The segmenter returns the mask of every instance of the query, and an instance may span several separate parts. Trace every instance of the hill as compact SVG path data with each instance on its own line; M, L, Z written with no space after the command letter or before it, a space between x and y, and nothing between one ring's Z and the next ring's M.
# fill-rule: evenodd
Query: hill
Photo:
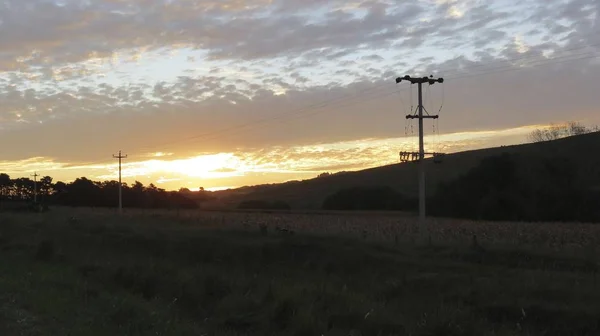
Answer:
M425 159L426 179L426 187L428 195L434 195L440 184L455 180L480 164L483 159L507 153L514 156L520 173L535 179L537 175L531 167L542 162L557 160L568 162L573 168L578 179L582 179L589 188L600 188L600 158L596 153L600 152L600 131L550 141L459 152L446 155L441 163L434 163L432 159ZM219 203L228 207L234 207L242 201L255 200L284 201L294 209L320 209L326 197L344 188L376 186L387 186L409 197L416 197L418 188L417 173L418 165L414 163L400 163L358 171L315 178L309 180L286 182L286 183L246 187L214 193L219 199Z

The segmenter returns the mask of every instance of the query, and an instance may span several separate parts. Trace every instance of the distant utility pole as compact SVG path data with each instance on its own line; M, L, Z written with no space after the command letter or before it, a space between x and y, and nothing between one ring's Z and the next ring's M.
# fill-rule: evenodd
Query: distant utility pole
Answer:
M397 84L403 81L403 80L408 81L412 84L418 84L418 115L411 114L407 115L406 119L419 119L419 218L422 222L425 218L426 213L425 202L425 180L424 157L425 155L423 133L423 119L437 119L439 115L423 115L424 106L423 108L422 85L426 83L430 85L444 82L444 78L433 79L434 76L414 78L407 75L406 76L397 78L396 81Z
M122 213L122 189L121 174L122 160L123 158L127 158L127 155L122 155L120 150L118 155L113 154L113 158L117 158L118 159L119 167L119 183L118 192L119 206L118 204L119 213Z
M34 177L34 203L37 203L37 177L40 176L36 173L38 172L34 172L34 174L30 176Z

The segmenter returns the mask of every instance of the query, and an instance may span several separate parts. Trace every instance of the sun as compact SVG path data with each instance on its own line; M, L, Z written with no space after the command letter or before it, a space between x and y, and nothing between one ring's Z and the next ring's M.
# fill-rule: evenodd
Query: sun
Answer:
M210 179L223 178L242 175L244 171L242 162L232 153L221 153L217 154L203 155L183 159L163 160L156 159L133 163L123 170L123 175L130 175L134 176L145 175L153 175L161 173L166 173L195 178Z

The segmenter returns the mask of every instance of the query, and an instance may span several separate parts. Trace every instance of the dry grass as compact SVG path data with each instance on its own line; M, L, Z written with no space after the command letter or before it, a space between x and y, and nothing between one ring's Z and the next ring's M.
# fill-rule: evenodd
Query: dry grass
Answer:
M579 224L484 223L444 220L430 222L425 233L413 219L388 215L369 216L296 214L223 213L192 211L126 211L122 217L106 209L65 209L43 214L0 214L0 334L13 335L229 335L352 335L373 336L410 335L419 336L478 335L597 335L600 329L597 313L600 309L600 297L597 280L598 257L593 247L600 237L600 230L593 225Z
M246 211L224 212L193 210L138 210L126 209L122 220L131 221L153 221L174 220L200 227L239 229L255 229L262 225L266 226L271 230L278 228L284 228L295 232L364 238L374 241L386 242L414 242L424 238L441 245L471 244L475 235L480 245L530 248L558 251L587 251L600 244L600 226L592 223L539 223L517 222L492 222L430 218L422 226L416 218L403 213L377 212L373 213L331 212L258 212ZM100 209L67 210L83 216L112 216L115 210Z

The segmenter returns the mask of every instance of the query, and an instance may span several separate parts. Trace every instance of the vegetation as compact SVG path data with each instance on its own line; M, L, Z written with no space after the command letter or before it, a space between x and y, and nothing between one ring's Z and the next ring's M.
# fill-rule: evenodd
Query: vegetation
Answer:
M446 217L486 220L545 221L571 221L600 222L600 209L597 205L600 201L600 190L590 187L585 178L581 178L575 169L576 165L566 158L558 157L529 162L528 167L520 167L518 154L505 153L483 159L480 164L454 180L442 184L428 202L429 214ZM334 210L393 210L416 211L418 202L414 199L410 199L388 187L356 187L341 190L327 198L323 205L323 209Z
M526 193L520 182L511 156L507 154L484 159L481 164L456 180L443 184L433 199L434 205L430 207L439 215L455 217L501 220L517 220L526 215L527 205L521 194Z
M589 128L577 122L572 121L565 124L557 125L551 125L550 127L543 129L537 129L531 132L528 136L529 140L533 142L539 142L556 140L562 138L572 136L580 135L589 133L599 131L598 125L592 128Z
M332 176L343 174L349 173L346 171L339 171L334 173L326 172L322 173L317 176L319 178L323 178L327 177Z
M323 204L323 209L328 210L381 210L385 211L394 210L414 210L416 204L414 199L409 199L389 187L382 186L380 187L356 187L343 189L333 194L326 198Z
M434 214L459 218L494 220L543 221L577 221L600 222L600 212L597 205L600 201L600 191L589 186L585 177L581 178L575 169L576 165L566 158L558 157L531 162L526 169L517 165L516 155L505 154L484 159L481 164L454 181L443 184L433 198L433 208Z
M38 203L71 206L115 207L117 203L117 196L119 183L115 181L109 181L99 182L90 180L84 177L79 178L70 183L59 182L53 183L53 179L49 176L44 176L37 184L37 193ZM126 183L122 184L123 207L154 208L198 208L198 203L212 198L209 192L202 190L195 192L184 189L177 192L171 191L166 191L151 184L147 187L136 181L131 187ZM20 204L34 200L35 182L28 178L20 178L12 179L6 174L0 174L0 207L6 209L11 208L11 203Z
M253 215L266 229L260 231L258 223L242 222L243 214L201 214L190 212L176 219L159 214L117 217L87 210L59 210L43 215L1 215L0 238L0 333L4 335L227 335L428 335L595 335L598 330L597 312L600 307L600 296L596 279L597 255L586 247L597 244L598 230L574 225L566 226L559 253L548 250L549 237L537 236L535 227L512 224L508 227L450 223L432 227L432 241L423 245L408 242L418 235L413 224L406 222L396 227L407 232L396 244L376 241L373 229L379 227L372 217L365 217L363 228L368 234L347 238L310 234L301 231L305 217L289 215L283 219L298 229L295 235L271 230L282 220L280 215ZM492 245L483 234L476 240L471 238L471 232L498 234L514 242L507 246ZM315 216L308 219L335 233L340 219ZM442 231L452 227L460 231L465 243L442 239ZM569 249L574 242L583 248Z
M429 183L440 183L429 201L428 212L441 216L496 221L492 222L438 219L418 224L411 218L387 213L376 216L349 212L328 215L200 212L193 209L201 202L211 201L215 194L203 190L168 192L151 185L147 187L138 182L123 189L125 216L116 216L108 211L86 208L115 206L118 185L115 181L95 182L82 177L68 184L45 177L38 183L38 199L45 204L69 205L44 214L0 213L0 335L95 335L116 334L139 335L328 335L390 336L395 335L597 335L600 328L597 312L600 308L597 274L599 265L600 225L551 222L547 221L600 221L600 174L596 174L597 158L573 156L573 150L596 144L597 134L586 135L524 146L456 154L438 171L429 170ZM412 174L415 165L405 164L352 173L322 175L313 181L288 183L283 187L306 188L324 197L310 200L310 193L299 195L329 210L408 210L417 208L412 188L377 187L401 170ZM29 201L33 194L33 181L26 178L14 179L0 173L0 198L2 207ZM291 209L286 201L263 201L277 197L264 197L238 203L239 209ZM131 209L136 208L190 208L178 212ZM271 195L282 195L282 186L269 186ZM519 221L545 221L535 225ZM322 194L334 187L338 192Z
M600 150L600 131L546 142L459 153L448 155L441 166L426 160L428 205L428 214L446 217L489 220L563 221L600 222L600 209L596 206L600 200L600 159L594 155L578 155ZM316 209L350 211L417 211L417 192L416 165L407 163L354 172L346 172L339 174L325 174L312 180L259 187L243 188L222 193L203 191L193 192L184 188L176 192L163 190L152 185L146 187L138 182L123 187L123 203L126 208L197 208L201 203L204 208L227 208L267 210L309 210ZM38 181L38 201L44 204L75 206L116 207L118 181L95 182L83 177L70 183L54 182L47 176ZM0 209L27 209L27 202L33 198L33 181L28 178L11 179L7 174L0 174ZM579 125L572 123L568 129L577 130ZM228 199L227 195L235 195Z

